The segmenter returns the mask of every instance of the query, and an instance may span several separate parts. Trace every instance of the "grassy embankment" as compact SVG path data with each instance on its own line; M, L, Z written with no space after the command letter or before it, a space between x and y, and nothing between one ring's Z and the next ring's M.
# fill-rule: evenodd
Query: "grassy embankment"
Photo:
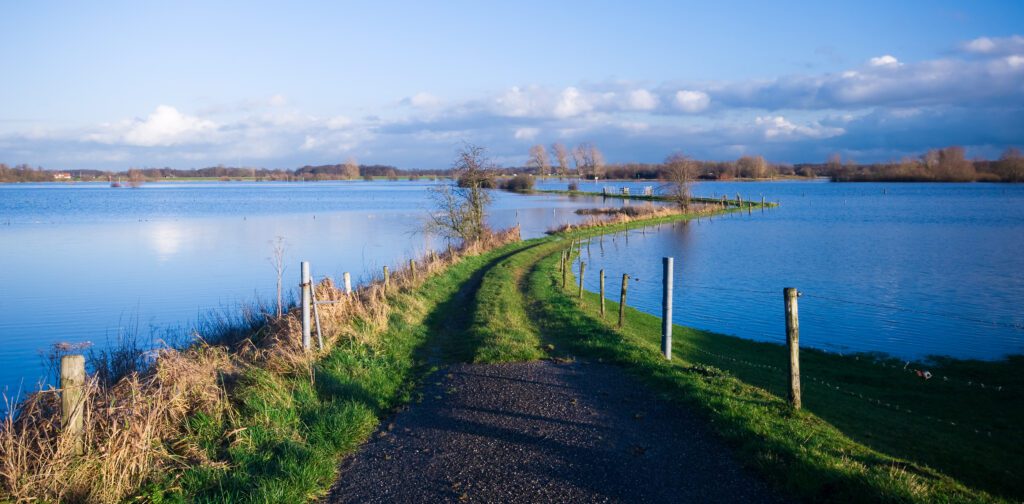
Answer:
M618 304L607 302L608 319L599 319L596 294L586 293L583 302L560 288L557 253L565 242L537 245L501 262L500 286L481 285L479 305L503 307L472 327L470 331L499 333L507 320L526 320L529 331L516 330L504 333L517 341L504 341L485 353L490 361L517 360L541 350L535 345L553 345L555 354L584 356L619 363L668 397L703 411L715 429L735 446L742 459L788 492L812 500L830 499L860 501L980 501L1021 498L1021 447L1021 360L988 363L947 360L931 369L939 376L946 375L1003 384L1002 392L991 387L963 389L967 382L924 381L908 374L900 364L861 356L837 356L814 351L802 351L805 412L792 412L785 402L785 349L780 345L761 343L675 326L674 361L666 362L659 355L660 319L627 307L627 323L621 330L613 327ZM597 231L585 230L564 235L570 237L594 235Z
M599 192L571 190L534 190L531 192L539 194L553 194L569 196L589 196L616 199L645 201L668 202L673 202L673 197L662 195L652 195L612 193L606 194ZM697 197L692 197L691 201L695 203L712 204L718 204L732 209L740 208L749 211L755 209L777 207L778 203L765 201L763 205L759 201L746 200Z

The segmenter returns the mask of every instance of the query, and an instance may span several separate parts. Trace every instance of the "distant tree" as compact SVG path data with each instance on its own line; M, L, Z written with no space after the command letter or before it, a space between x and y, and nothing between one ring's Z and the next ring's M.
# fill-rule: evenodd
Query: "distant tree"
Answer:
M346 161L343 167L342 172L342 176L346 179L355 179L359 177L359 166L354 158L350 157Z
M768 175L768 165L764 158L760 156L744 156L736 161L738 176L752 178L766 178Z
M530 192L534 187L534 183L535 181L533 176L526 174L518 174L505 182L502 186L503 189L513 192Z
M976 179L977 173L972 163L965 158L965 152L963 148L958 146L952 146L936 151L932 151L928 153L930 171L936 180L949 181L972 181Z
M682 210L688 210L691 203L691 185L696 176L699 169L697 163L684 154L678 153L668 157L665 162L665 174L668 181L668 187L673 200Z
M486 190L487 184L493 183L489 171L493 167L483 147L467 143L459 150L451 171L458 177L458 183L454 185L446 184L435 185L430 189L435 206L428 229L450 238L457 238L466 243L472 243L482 239L487 232L485 223L486 209L491 200Z
M554 143L551 148L558 165L558 174L560 178L564 178L568 176L568 161L569 153L565 146L559 143Z
M603 175L604 167L604 161L603 156L599 150L591 143L581 143L573 150L573 159L579 176L588 178L599 177Z
M531 147L529 153L529 159L527 163L527 166L535 169L538 175L544 176L550 174L551 164L546 150L543 145L538 144Z
M1004 151L996 165L996 173L1000 176L1003 181L1012 182L1024 182L1024 157L1019 149L1011 147Z

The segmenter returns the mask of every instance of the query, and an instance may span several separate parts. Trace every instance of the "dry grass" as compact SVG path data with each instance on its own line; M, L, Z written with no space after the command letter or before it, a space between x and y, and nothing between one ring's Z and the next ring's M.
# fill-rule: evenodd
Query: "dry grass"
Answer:
M684 214L688 214L697 216L714 214L723 210L722 204L701 203L692 205L688 211L682 211L676 207L630 206L607 208L589 209L576 212L582 215L590 215L592 216L580 224L565 224L548 230L547 234L554 234L568 232L575 230L604 227L632 222L638 220L645 220Z
M252 326L249 337L226 344L211 344L201 340L184 350L160 349L145 370L129 373L110 385L94 374L85 385L85 450L81 455L74 454L74 442L61 428L59 388L40 391L9 407L0 427L0 501L31 502L119 502L129 497L159 472L212 463L201 448L188 441L186 418L200 412L215 419L232 414L231 383L249 366L284 375L309 374L313 363L341 342L350 341L374 345L387 326L392 296L412 289L467 255L477 254L520 239L518 227L499 233L488 232L481 241L441 253L431 252L417 260L415 275L408 264L394 270L386 293L381 279L362 286L348 296L328 278L314 285L317 300L332 302L318 306L324 346L309 352L302 350L300 314L296 308L279 317L266 314L261 327ZM54 359L69 349L62 346L53 353Z

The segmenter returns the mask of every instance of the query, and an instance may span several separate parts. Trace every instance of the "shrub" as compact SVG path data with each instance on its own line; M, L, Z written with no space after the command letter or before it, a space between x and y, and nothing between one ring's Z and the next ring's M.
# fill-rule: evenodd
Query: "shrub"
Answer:
M568 191L578 191L579 187L578 183L574 182L572 182L568 184Z
M514 192L528 192L533 190L535 181L533 177L521 174L505 181L502 185L503 189Z

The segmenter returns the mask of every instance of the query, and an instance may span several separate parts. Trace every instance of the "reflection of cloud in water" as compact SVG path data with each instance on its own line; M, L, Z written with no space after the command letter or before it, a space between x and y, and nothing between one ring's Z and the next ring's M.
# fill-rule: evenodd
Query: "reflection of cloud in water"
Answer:
M156 253L158 260L165 261L169 259L180 251L183 242L185 238L185 230L180 224L172 222L157 223L148 231L150 244Z

